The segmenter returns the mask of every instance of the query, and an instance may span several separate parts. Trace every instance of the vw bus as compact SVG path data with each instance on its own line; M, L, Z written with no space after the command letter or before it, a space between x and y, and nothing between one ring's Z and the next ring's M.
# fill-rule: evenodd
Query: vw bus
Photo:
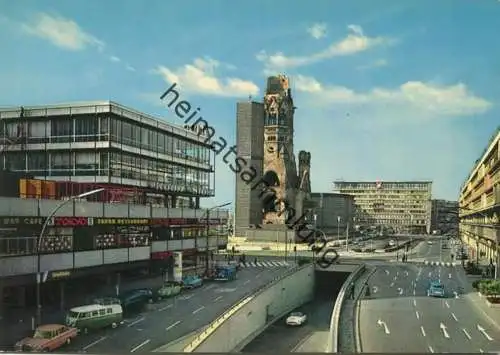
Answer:
M118 303L110 303L108 304L96 304L88 305L72 308L66 316L66 324L86 333L90 330L101 329L110 326L114 328L123 323L123 311L122 306Z

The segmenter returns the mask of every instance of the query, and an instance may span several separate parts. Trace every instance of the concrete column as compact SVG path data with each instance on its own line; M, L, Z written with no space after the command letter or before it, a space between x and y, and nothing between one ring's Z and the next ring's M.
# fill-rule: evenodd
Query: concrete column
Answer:
M60 301L60 309L63 310L65 309L65 282L63 281L62 280L59 284L60 295L59 299Z
M2 319L4 310L4 287L3 287L1 279L0 280L0 319Z
M26 307L26 289L24 286L20 286L16 288L17 294L17 300L18 306L22 308Z

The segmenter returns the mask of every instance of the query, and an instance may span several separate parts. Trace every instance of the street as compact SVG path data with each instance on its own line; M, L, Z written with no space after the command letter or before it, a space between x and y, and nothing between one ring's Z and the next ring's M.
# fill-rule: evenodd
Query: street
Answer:
M251 268L240 271L236 281L225 283L208 283L201 288L186 292L173 299L151 305L150 309L125 320L124 324L115 329L106 329L94 334L80 335L68 346L61 348L59 352L65 352L111 353L120 352L151 351L165 344L205 326L244 296L270 281L275 277L287 271L290 267L276 267L274 268Z
M409 263L405 264L386 263L378 265L377 270L368 282L371 292L370 296L361 300L359 308L359 327L362 352L458 352L463 353L494 352L500 348L500 331L493 326L482 316L471 302L463 297L462 292L467 282L463 268L459 266L441 266ZM424 257L429 261L450 261L450 249L440 250L439 242L427 246ZM427 297L427 291L430 280L441 280L446 292L446 298Z

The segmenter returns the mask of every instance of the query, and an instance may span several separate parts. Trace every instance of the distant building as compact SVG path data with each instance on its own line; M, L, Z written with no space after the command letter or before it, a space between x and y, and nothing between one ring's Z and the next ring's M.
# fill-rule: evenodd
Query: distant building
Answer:
M354 196L355 206L355 223L365 227L378 226L385 228L391 228L396 232L403 233L407 232L424 234L430 232L431 216L431 202L432 181L373 181L369 182L351 181L336 181L334 184L334 191Z
M434 199L432 200L431 217L431 231L435 232L439 234L457 236L458 234L458 212L459 210L457 201L451 201Z
M459 201L459 206L460 212L459 217L460 221L459 227L461 239L468 245L474 259L495 260L497 256L497 246L500 236L500 129L497 129L480 158L475 162L469 175L461 189Z
M354 197L351 195L336 193L311 193L311 199L315 206L312 213L316 215L316 227L320 229L327 234L332 235L345 235L348 227L350 231L354 231L354 211L355 213Z

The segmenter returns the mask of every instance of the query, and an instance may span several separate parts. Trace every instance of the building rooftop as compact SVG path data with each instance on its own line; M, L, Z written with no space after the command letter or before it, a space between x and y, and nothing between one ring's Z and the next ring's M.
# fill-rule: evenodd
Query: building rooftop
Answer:
M432 180L363 180L355 181L340 180L332 182L335 184L358 184L367 183L374 184L378 182L385 184L391 183L394 184L394 183L399 184L418 183L423 184L429 184L433 182Z
M102 100L98 101L86 101L30 106L20 106L0 107L0 119L20 118L22 115L22 110L25 117L56 116L72 114L86 114L111 112L134 121L163 130L168 131L176 135L198 141L205 144L206 137L202 134L198 134L188 127L167 122L159 117L144 113L110 100Z

